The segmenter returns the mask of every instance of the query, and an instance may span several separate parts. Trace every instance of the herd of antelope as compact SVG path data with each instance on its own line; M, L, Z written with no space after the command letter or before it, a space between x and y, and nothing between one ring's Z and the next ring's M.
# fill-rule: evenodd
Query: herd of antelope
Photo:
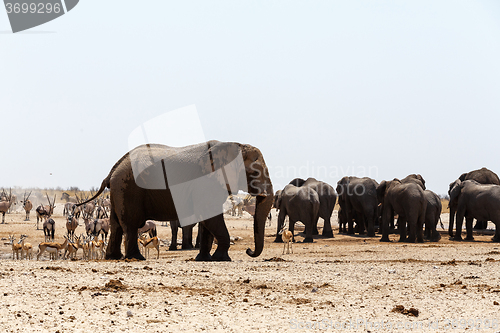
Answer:
M54 212L56 196L51 200L46 193L47 205L40 204L35 210L37 218L36 227L39 231L39 222L43 221L42 227L46 239L38 245L37 260L46 252L50 254L50 259L59 259L63 251L62 259L69 259L76 258L78 250L82 249L82 260L104 259L110 225L108 213L110 209L110 198L101 198L83 205L76 206L87 200L87 197L72 197L64 191L60 199L65 201L63 215L66 219L66 226L67 232L63 243L54 242L55 230L55 222L52 216ZM156 234L156 224L152 221L148 221L139 233L138 243L148 258L150 249L154 248L157 252L157 258L159 258L159 248L160 240ZM22 234L17 244L13 235L9 235L9 243L12 247L13 259L31 259L33 250L31 243L25 243L25 239L29 236ZM5 223L5 215L16 200L11 191L8 195L4 190L0 195L0 213L2 213L2 223ZM21 202L26 213L25 221L30 221L30 212L33 208L33 203L29 200L31 193L25 193ZM81 215L85 226L86 234L74 235L79 224L78 220Z

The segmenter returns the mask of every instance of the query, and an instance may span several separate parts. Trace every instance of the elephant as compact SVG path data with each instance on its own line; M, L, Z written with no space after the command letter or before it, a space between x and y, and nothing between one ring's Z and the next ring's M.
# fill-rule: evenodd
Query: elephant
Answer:
M193 234L194 224L189 226L181 227L178 220L174 220L170 222L172 236L171 243L169 247L169 250L173 251L177 250L177 239L178 229L181 228L182 230L182 250L188 249L199 248L200 242L201 233L199 231L198 233L195 246L193 248Z
M421 186L413 182L403 183L396 178L391 181L382 181L376 190L378 200L382 205L382 221L381 225L382 231L382 236L381 241L386 242L390 241L388 236L389 232L389 221L394 218L395 213L399 214L400 223L398 227L400 234L399 242L407 241L411 243L418 242L423 242L423 226L425 219L427 203L425 198L424 191ZM408 238L406 231L406 222L409 227Z
M403 183L408 183L412 182L420 186L424 191L426 202L426 215L424 224L425 226L425 234L426 238L432 241L439 241L441 238L440 234L437 232L436 227L442 210L442 206L441 201L438 195L431 191L426 189L425 185L425 181L423 177L419 174L411 174L400 181ZM399 226L399 220L398 223Z
M308 187L312 189L318 193L320 201L320 208L319 215L324 221L324 225L323 229L322 236L325 237L333 238L333 231L331 225L331 218L333 210L334 210L337 198L337 194L332 186L322 181L319 181L314 178L309 177L306 181L300 178L293 179L290 183L298 187ZM313 231L313 235L318 235L319 233L317 228L318 218L314 224Z
M500 242L500 186L493 184L482 184L474 180L470 180L462 181L458 179L450 191L450 202L455 199L457 203L456 218L456 233L453 239L458 241L462 240L461 233L464 217L466 220L466 240L473 240L473 230L472 225L474 217L478 220L492 221L496 225L495 235L492 240L496 242Z
M437 231L436 227L441 215L442 207L441 200L439 196L435 193L429 190L425 190L424 193L427 204L426 208L425 223L425 238L426 238L432 241L438 241L441 239L441 235Z
M126 153L112 168L108 176L104 179L98 192L87 203L98 197L108 187L111 201L110 218L111 231L109 243L106 250L106 259L122 259L121 246L123 234L125 234L125 258L144 260L138 248L137 231L148 219L163 221L179 220L181 224L187 225L199 222L201 235L199 253L194 260L201 261L231 261L228 253L230 238L223 216L222 205L230 194L237 194L239 190L246 191L251 195L256 197L256 212L254 218L254 236L255 250L246 249L247 256L257 257L262 253L264 245L265 222L272 205L274 194L267 167L262 154L259 149L250 145L231 142L212 141L183 147L172 147L160 144L148 144L139 146ZM214 237L218 240L218 245L214 253L210 254Z
M292 184L289 184L285 186L277 200L277 205L279 212L277 226L277 232L275 242L282 242L282 238L280 232L284 225L285 218L288 214L289 220L289 229L294 235L294 228L295 222L300 221L305 225L305 232L306 236L303 241L304 243L313 242L312 233L315 221L318 219L320 207L320 199L318 193L308 186L298 187ZM292 241L295 241L294 236L292 236Z
M474 180L481 184L491 184L500 185L500 180L497 174L487 168L483 167L482 169L474 170L468 173L464 173L454 182L450 183L449 188L448 194L450 197L449 206L450 210L449 227L448 233L450 237L454 237L453 233L454 221L458 202L455 200L451 200L451 190L456 184L459 179L462 182L466 180ZM487 221L478 221L476 224L475 229L487 229Z
M348 225L347 234L354 234L353 224L353 220L357 221L359 234L363 234L366 227L368 237L375 237L375 230L374 226L378 217L377 210L378 202L376 189L379 184L374 180L368 177L359 178L352 176L350 177L346 176L337 182L337 192L339 196L339 204L341 208L339 212L339 222L346 221ZM339 227L340 231L343 229Z

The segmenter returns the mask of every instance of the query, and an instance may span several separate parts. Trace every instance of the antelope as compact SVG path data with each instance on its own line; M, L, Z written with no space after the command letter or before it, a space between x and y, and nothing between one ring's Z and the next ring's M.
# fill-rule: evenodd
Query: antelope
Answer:
M3 195L2 195L4 199L1 201L0 202L0 213L2 213L2 224L6 223L5 222L5 215L9 210L13 202L13 197L10 190L10 195L7 196L4 190Z
M23 251L24 253L25 258L31 260L32 256L32 245L29 243L25 243L25 239L29 237L26 235L22 235L21 238L22 241L21 242L22 247L21 254L21 260L23 257Z
M45 237L45 240L46 242L52 240L52 242L54 241L55 227L55 221L51 218L46 217L46 219L44 223L43 224L43 229Z
M105 218L103 219L95 219L93 223L93 227L92 234L96 237L98 237L100 233L103 241L107 241L108 234L110 229L110 223L109 218Z
M140 239L146 255L146 260L149 256L149 249L151 248L155 248L157 251L157 259L159 259L159 252L160 254L159 245L159 240L156 236L149 239Z
M98 205L95 210L97 219L101 219L107 217L107 213L104 207L100 205Z
M67 252L68 254L68 258L76 258L76 255L78 250L81 246L80 241L80 236L76 238L76 243L74 242L70 239L65 236L69 243L67 245L64 252L63 259L67 258L66 257Z
M86 214L92 218L95 208L95 203L93 202L89 202L83 205L83 210ZM84 201L87 201L87 197L86 196Z
M85 236L84 237L82 233L80 236L83 241L82 243L79 243L79 247L81 247L83 252L83 259L89 260L90 258L91 252L90 254L91 248L91 243L88 238L88 237Z
M78 212L75 212L76 208L76 204L79 203L78 197L75 193L76 198L72 198L68 193L64 192L63 192L61 197L60 200L65 200L66 202L64 205L63 213L63 217L71 214L76 215L77 219L79 216L80 209L78 207Z
M285 246L287 249L287 254L289 254L291 248L291 253L293 253L293 245L292 247L293 239L293 234L289 229L288 231L288 227L284 226L279 233L281 236L282 234L282 239L284 243L283 253L281 254L285 254Z
M36 208L37 218L37 230L39 230L39 221L42 220L42 217L50 217L53 213L55 207L55 203L56 197L54 194L54 199L52 203L51 202L49 198L47 192L46 195L49 205L41 205Z
M88 237L89 236L92 235L94 226L92 222L91 221L91 217L87 215L87 214L84 210L83 212L83 220L85 225L85 229Z
M91 253L92 259L97 259L104 258L105 252L105 243L101 240L95 240L94 237L91 241Z
M23 196L23 201L20 202L23 204L23 209L25 210L26 214L26 216L25 221L29 221L30 210L31 211L33 207L33 205L29 198L31 194L31 190L27 197L26 195L26 191Z
M107 211L109 212L111 207L111 202L109 198L109 194L106 198L102 200L102 205L106 210Z
M148 232L149 236L152 238L157 236L156 224L155 223L153 220L147 220L144 225L144 226L138 229L138 235Z
M12 259L14 259L14 254L16 257L18 261L19 259L19 253L21 250L21 260L22 258L22 244L21 244L24 239L23 235L22 234L21 238L17 244L15 242L14 244L15 238L13 235L9 235L9 240L12 245L12 252L13 256Z
M46 251L50 253L50 259L54 258L58 259L59 255L59 251L65 248L67 248L66 247L68 243L68 239L66 238L64 242L65 243L49 242L43 242L38 245L39 249L37 255L37 260L38 262L40 256Z
M74 240L74 233L79 224L77 220L74 216L75 215L69 214L71 215L68 215L66 223L67 233L68 237L72 240Z

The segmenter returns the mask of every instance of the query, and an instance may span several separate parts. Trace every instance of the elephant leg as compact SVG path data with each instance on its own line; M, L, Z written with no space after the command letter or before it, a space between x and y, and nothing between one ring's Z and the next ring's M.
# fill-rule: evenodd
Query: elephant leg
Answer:
M190 225L192 226L183 227L182 230L182 249L191 249L193 248L192 239L192 234L194 226L195 225Z
M494 221L493 221L495 225L495 234L493 238L492 239L493 242L500 242L500 231L498 227L499 223Z
M462 236L461 235L463 223L464 215L465 211L457 211L456 218L456 228L455 235L453 239L457 241L461 241L462 240Z
M123 233L123 230L118 221L117 217L115 213L110 213L110 231L111 231L109 239L109 243L106 250L106 254L105 259L111 259L118 260L122 258L121 246Z
M197 261L211 261L212 259L210 252L211 250L214 237L211 233L205 226L205 221L198 223L198 232L200 236L200 249L198 254L195 259Z
M125 259L132 259L145 260L144 256L141 253L138 246L138 229L137 225L130 225L122 222L121 224L123 231L125 235Z
M473 233L473 227L472 229L473 223L473 218L466 218L466 234L467 232L466 240L474 240Z
M449 225L448 232L449 236L452 237L454 236L453 229L455 222L454 223L456 210L455 207L450 207L449 221Z
M289 220L289 226L288 228L289 230L292 234L292 238L291 242L295 242L294 231L295 222L297 221L290 219Z
M217 240L217 247L212 257L212 261L232 261L228 254L228 252L230 245L230 236L228 231L222 214L221 214L205 221L205 227Z
M364 213L367 217L366 221L367 235L369 237L374 237L375 235L375 230L374 226L375 222L375 216L373 216L373 212L368 211Z
M198 223L198 231L196 239L195 248L198 249L200 248L201 236L200 230L200 226Z
M394 215L392 209L389 208L391 207L384 207L382 214L381 228L382 230L382 236L380 240L382 242L390 242L389 236L389 225L390 219L394 219ZM385 206L389 204L384 205Z
M177 250L177 241L178 233L179 221L177 220L172 220L174 221L170 221L171 233L172 234L171 241L169 248L170 251L174 251Z
M474 229L479 230L487 229L487 225L488 221L476 221L476 225L475 223Z
M422 243L424 242L423 233L423 226L425 222L425 211L423 212L421 212L415 225L414 226L415 230L414 231L416 235L416 240L418 243Z
M326 214L323 218L324 222L324 225L322 235L324 237L330 238L334 238L333 232L330 219L331 215L331 211L330 214Z
M407 223L406 219L405 219L400 216L398 216L398 220L397 222L398 228L400 235L399 242L403 242L406 241L407 235Z

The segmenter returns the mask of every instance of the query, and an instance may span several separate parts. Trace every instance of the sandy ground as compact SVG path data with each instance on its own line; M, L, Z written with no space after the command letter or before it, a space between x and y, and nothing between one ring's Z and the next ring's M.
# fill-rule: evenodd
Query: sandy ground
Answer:
M253 248L252 222L248 215L242 218L227 218L230 235L242 237L230 249L231 262L193 262L198 251L168 251L168 246L161 246L160 259L150 259L145 262L111 261L82 261L81 249L76 260L49 261L45 255L41 260L13 260L10 245L0 244L0 332L7 332L176 332L180 331L237 332L334 331L372 332L443 331L463 332L478 329L485 332L500 332L500 244L490 242L491 235L475 235L475 242L451 242L442 230L443 239L439 242L419 244L379 243L379 237L371 238L336 234L334 239L317 238L313 244L294 243L293 254L282 255L283 244L273 244L277 217L267 229L265 250L259 258L251 258L244 253L247 247ZM0 226L0 237L5 238L12 233L18 238L21 233L29 234L27 241L36 246L43 240L43 230L37 230L34 221L24 222L24 214L6 215L6 224ZM56 239L62 242L65 229L62 217L56 216ZM161 239L170 239L170 228L158 226ZM79 225L78 234L84 231Z

